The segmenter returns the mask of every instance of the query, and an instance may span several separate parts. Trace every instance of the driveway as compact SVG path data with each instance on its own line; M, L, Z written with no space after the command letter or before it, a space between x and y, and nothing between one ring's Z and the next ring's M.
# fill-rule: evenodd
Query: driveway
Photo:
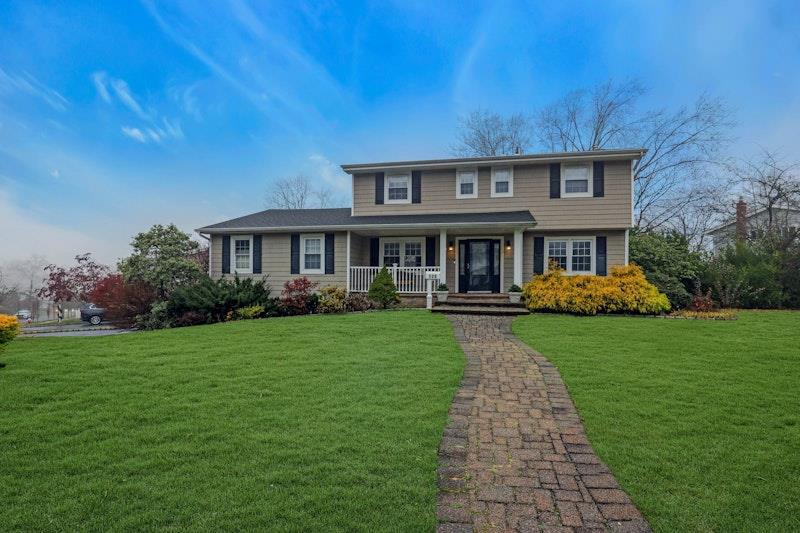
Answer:
M117 327L107 323L97 326L93 326L88 323L83 322L79 324L35 326L35 324L21 328L23 337L68 337L116 335L130 332L133 330Z

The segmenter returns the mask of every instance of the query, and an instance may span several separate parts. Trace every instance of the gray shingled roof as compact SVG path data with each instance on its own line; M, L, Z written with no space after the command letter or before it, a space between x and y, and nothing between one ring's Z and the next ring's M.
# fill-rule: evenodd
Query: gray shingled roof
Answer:
M532 225L536 222L530 211L432 214L406 215L352 216L350 208L327 208L325 209L271 209L203 227L195 230L199 232L216 232L220 230L261 229L267 230L299 228L360 227L366 226L405 225L446 225L451 224L460 225L509 224Z

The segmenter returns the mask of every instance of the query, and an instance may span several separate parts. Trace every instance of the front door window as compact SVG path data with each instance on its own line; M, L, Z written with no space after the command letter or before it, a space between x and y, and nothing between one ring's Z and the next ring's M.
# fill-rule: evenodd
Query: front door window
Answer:
M501 242L496 239L468 239L459 242L459 292L500 292L500 250Z

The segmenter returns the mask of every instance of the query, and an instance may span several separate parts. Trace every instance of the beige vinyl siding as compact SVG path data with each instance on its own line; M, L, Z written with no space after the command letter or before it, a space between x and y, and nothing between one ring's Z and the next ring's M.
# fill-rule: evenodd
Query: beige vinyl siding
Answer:
M338 285L344 287L346 283L346 268L347 236L346 232L334 232L334 274L291 274L290 254L291 250L291 233L276 233L262 234L262 274L239 274L240 278L249 277L258 278L267 277L268 283L272 289L274 295L278 295L286 281L301 276L306 276L311 280L319 283L319 288L329 285ZM212 235L210 256L211 276L216 279L223 276L222 271L222 235ZM319 231L310 233L325 233L323 229ZM224 276L232 278L234 274L227 274Z
M487 167L478 169L478 199L456 199L456 170L422 171L421 204L375 204L375 185L374 174L357 174L353 176L353 215L410 214L507 211L530 209L537 221L537 230L626 228L632 224L632 188L631 161L605 161L604 197L549 199L549 165L514 165L513 197L492 198L490 193L491 183L491 170Z

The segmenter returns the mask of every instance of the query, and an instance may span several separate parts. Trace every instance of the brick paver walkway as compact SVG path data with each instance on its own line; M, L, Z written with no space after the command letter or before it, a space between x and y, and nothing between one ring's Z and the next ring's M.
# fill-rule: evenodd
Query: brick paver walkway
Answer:
M650 531L648 524L592 449L572 402L556 368L542 356L529 348L510 333L511 317L449 315L457 337L468 359L464 378L450 409L449 420L440 448L438 520L440 532L497 531Z

